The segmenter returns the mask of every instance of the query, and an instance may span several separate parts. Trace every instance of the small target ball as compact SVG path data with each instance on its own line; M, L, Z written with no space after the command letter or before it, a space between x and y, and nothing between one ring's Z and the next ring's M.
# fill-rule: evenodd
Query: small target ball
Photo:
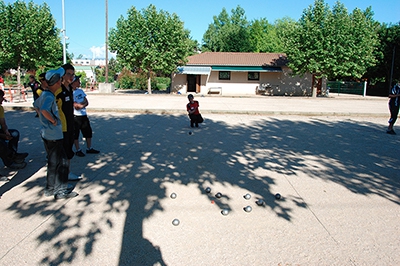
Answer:
M278 192L275 196L275 199L279 200L280 198L281 200L281 196Z
M256 204L259 206L263 206L264 202L262 199L260 199L256 201Z
M208 186L205 190L206 193L210 193L211 192L211 188L209 187Z
M248 200L251 198L251 195L247 193L247 194L244 195L244 197L247 201Z
M219 192L217 193L216 193L215 197L217 198L221 198L222 196L223 195Z
M177 219L174 219L172 222L172 223L174 226L178 226L180 223L181 222Z
M244 211L247 212L251 212L252 211L252 207L250 206L246 206L245 208L244 206Z
M223 209L221 212L221 214L225 216L229 214L229 210L227 209Z
M177 194L175 193L171 193L170 197L173 199L175 199L177 196Z

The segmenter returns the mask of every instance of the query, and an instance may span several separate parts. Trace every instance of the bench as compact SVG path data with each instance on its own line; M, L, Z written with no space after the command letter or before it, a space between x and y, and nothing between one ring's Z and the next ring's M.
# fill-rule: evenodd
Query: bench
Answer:
M222 95L222 87L210 87L208 91L208 94L217 94Z

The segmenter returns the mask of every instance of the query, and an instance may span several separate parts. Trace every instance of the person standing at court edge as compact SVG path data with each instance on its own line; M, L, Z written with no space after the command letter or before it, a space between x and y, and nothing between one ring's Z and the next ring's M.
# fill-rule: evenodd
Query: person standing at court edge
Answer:
M389 102L390 118L388 122L389 124L388 128L386 132L389 134L395 135L396 134L393 128L398 116L400 104L400 82L397 82L390 92L389 95Z
M46 71L45 77L48 87L33 104L39 115L39 119L42 126L41 131L41 136L43 140L47 154L47 170L45 196L53 196L58 199L77 197L78 193L72 191L74 188L68 185L69 162L63 146L63 132L58 107L55 100L55 93L61 86L61 79L65 72L63 68Z

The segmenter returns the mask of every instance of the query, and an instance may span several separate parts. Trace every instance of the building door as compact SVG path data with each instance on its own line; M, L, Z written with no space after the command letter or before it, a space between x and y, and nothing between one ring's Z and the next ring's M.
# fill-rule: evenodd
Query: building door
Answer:
M200 92L200 75L194 75L188 74L187 77L187 92L196 92L196 93Z

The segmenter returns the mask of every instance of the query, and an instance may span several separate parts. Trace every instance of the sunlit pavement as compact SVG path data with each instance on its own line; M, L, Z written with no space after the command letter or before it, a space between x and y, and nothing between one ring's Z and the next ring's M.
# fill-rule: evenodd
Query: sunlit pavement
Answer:
M75 185L78 197L67 200L56 200L43 196L46 170L44 148L39 135L40 124L33 111L11 110L16 104L5 104L8 125L21 131L20 151L29 152L27 168L16 172L5 168L0 172L13 178L9 183L0 183L1 238L0 265L294 265L400 265L399 239L400 198L399 181L400 159L399 151L400 137L384 133L388 120L387 99L377 98L283 98L267 97L237 98L197 96L205 121L199 128L191 129L185 112L186 96L120 95L107 96L89 94L89 116L94 131L93 147L102 151L98 154L88 154L84 157L73 157L71 165L72 173L84 173L84 179ZM263 207L256 204L258 199L264 199ZM274 198L276 192L283 196L279 201ZM252 212L243 211L246 206L252 206ZM228 209L228 215L221 215L221 209ZM177 218L180 223L176 227L171 223ZM248 200L243 197L247 192L252 197ZM214 197L217 192L223 193L221 198ZM176 193L176 199L170 197L171 193ZM211 187L211 194L204 190Z

